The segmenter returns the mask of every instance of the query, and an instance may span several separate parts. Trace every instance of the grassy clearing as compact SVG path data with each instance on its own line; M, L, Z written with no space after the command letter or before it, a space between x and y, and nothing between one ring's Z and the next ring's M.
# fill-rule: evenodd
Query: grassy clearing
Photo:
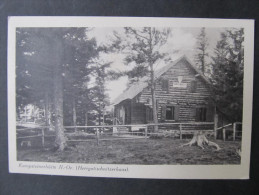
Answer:
M162 139L134 140L125 140L101 141L97 147L96 141L90 142L86 142L70 143L68 148L62 152L54 151L50 143L54 140L50 140L45 148L39 147L33 147L34 143L32 143L32 147L19 147L17 150L17 159L23 161L54 162L81 163L115 164L144 164L148 165L159 164L182 164L186 165L193 164L240 164L240 157L236 154L236 150L240 145L240 141L228 141L224 142L220 140L215 141L222 149L219 151L212 147L207 147L203 150L196 146L188 147L189 146L179 147L183 144L188 142L188 139L183 140L167 138L162 138Z

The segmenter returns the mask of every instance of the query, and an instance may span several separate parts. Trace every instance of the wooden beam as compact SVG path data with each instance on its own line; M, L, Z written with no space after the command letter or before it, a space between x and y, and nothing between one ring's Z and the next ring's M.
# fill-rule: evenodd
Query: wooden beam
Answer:
M235 141L236 135L236 123L234 123L233 126L233 141Z
M216 141L217 137L217 128L218 120L218 116L216 113L214 116L214 138Z
M223 131L223 141L227 140L226 139L226 129L224 127L222 131Z
M42 145L44 148L45 144L45 135L44 128L42 128Z

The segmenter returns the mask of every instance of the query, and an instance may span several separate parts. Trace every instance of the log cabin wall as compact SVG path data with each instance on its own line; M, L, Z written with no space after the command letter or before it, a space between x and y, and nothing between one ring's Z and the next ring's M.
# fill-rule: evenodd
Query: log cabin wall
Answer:
M131 100L131 124L145 124L146 122L146 106L142 103L137 103L133 100L132 102Z
M210 98L212 95L210 91L209 86L197 73L186 60L181 60L156 80L156 87L155 91L158 108L158 118L159 122L186 122L197 121L197 108L206 108L206 120L202 122L212 122L214 114L214 105L211 101ZM145 88L142 92L139 97L139 102L141 102L148 106L151 106L150 102L151 100L151 92L150 88ZM164 116L164 110L167 105L173 105L177 116L176 115L174 120L166 120ZM173 84L179 83L179 75L182 79L182 87L177 87ZM168 86L166 89L166 83Z

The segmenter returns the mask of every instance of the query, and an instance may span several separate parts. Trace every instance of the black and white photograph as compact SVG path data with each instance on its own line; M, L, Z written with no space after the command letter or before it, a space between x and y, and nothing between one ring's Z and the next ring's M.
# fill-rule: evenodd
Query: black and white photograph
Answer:
M201 178L244 179L249 178L249 168L251 136L253 73L253 36L254 20L148 18L56 17L10 17L8 36L8 100L9 172L82 176L145 178Z

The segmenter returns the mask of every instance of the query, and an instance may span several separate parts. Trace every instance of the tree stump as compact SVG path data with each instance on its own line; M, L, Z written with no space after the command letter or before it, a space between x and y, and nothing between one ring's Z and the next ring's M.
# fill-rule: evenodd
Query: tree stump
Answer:
M197 146L198 146L203 149L204 149L204 145L207 145L216 147L217 150L220 150L221 149L218 144L217 144L213 142L207 140L209 139L207 139L205 134L201 131L196 132L193 136L193 137L191 141L187 143L182 145L181 147L186 146L191 146L197 144Z

